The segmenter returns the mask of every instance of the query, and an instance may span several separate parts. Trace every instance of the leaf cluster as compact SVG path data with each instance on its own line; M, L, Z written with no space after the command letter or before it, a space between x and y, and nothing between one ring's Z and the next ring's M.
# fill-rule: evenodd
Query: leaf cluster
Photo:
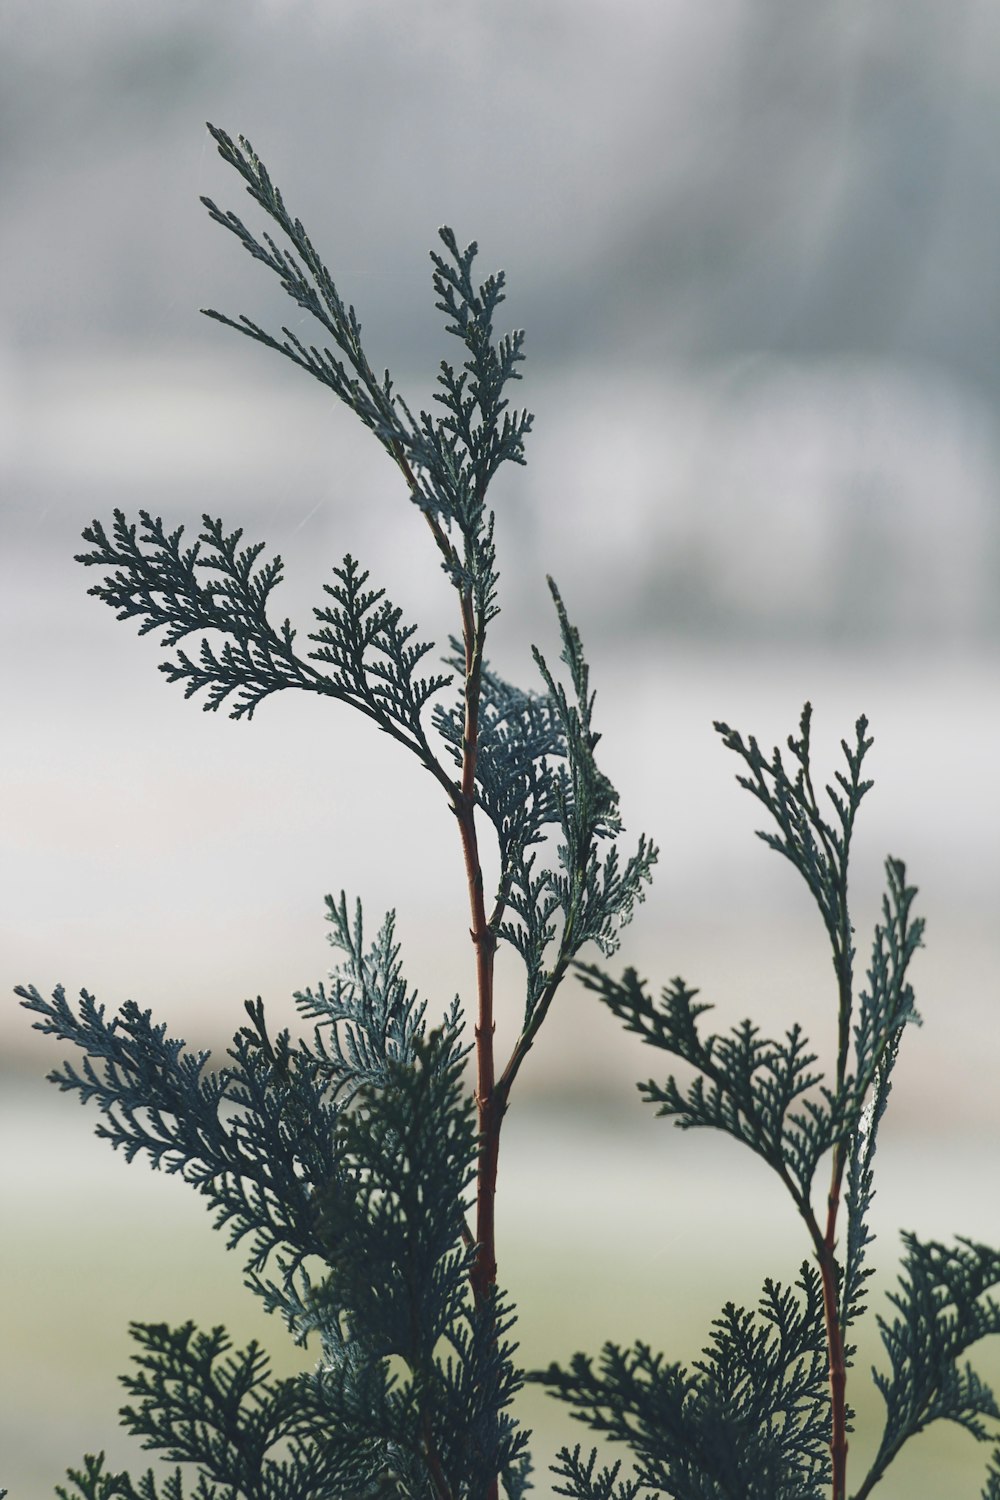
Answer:
M477 279L475 242L463 248L447 226L431 256L435 305L463 354L438 368L435 415L413 409L364 353L360 322L247 139L208 129L273 228L259 235L206 197L205 206L320 328L316 343L208 309L207 315L281 354L333 391L374 435L403 478L458 598L462 629L440 671L426 665L433 649L349 553L334 570L303 656L289 619L275 626L267 613L283 564L207 513L194 543L147 513L88 526L81 562L106 574L90 592L176 653L160 669L210 710L249 720L265 697L294 686L352 706L413 753L443 788L462 831L480 959L504 941L525 967L524 1024L506 1069L479 1098L479 1129L463 1083L462 1011L457 998L435 1030L402 971L392 912L367 945L360 904L326 898L337 963L328 981L295 996L312 1036L270 1035L259 996L218 1069L128 1000L112 1018L89 992L17 990L40 1031L72 1043L84 1056L50 1077L102 1113L98 1135L196 1187L245 1259L246 1283L302 1342L319 1344L313 1370L279 1381L256 1343L237 1351L225 1331L138 1323L122 1424L175 1469L163 1479L109 1472L102 1455L86 1457L62 1500L482 1500L499 1480L509 1500L530 1489L527 1436L509 1413L521 1381L511 1309L467 1223L476 1170L493 1151L512 1081L570 965L628 1029L686 1069L639 1085L643 1098L682 1129L720 1129L765 1162L788 1192L813 1246L793 1288L768 1279L755 1310L725 1304L701 1357L688 1369L638 1342L532 1375L595 1431L630 1448L633 1475L564 1447L553 1472L569 1500L635 1500L642 1490L675 1500L816 1500L830 1482L844 1500L851 1328L866 1309L876 1148L905 1024L918 1021L908 969L924 932L902 862L891 857L865 985L856 995L848 867L871 741L863 715L821 802L813 781L810 704L783 749L769 755L721 721L714 727L742 764L737 779L769 817L759 837L797 870L819 911L832 954L836 991L835 1065L826 1072L800 1024L770 1039L748 1018L723 1035L704 1028L709 1005L679 976L654 997L632 968L619 979L577 957L588 942L610 957L658 858L647 838L623 861L618 793L598 765L593 693L580 637L551 578L564 675L532 648L542 690L525 691L500 678L486 660L486 629L498 613L495 526L487 489L503 462L522 463L531 414L511 409L506 392L523 359L523 332L495 333L504 273ZM953 1420L981 1442L999 1438L1000 1407L965 1355L973 1343L1000 1330L1000 1254L966 1239L950 1248L906 1234L894 1316L877 1319L890 1368L873 1374L887 1411L882 1443L854 1500L864 1500L907 1439L937 1419ZM481 809L495 832L501 870L492 911L484 918L474 816ZM1000 1500L1000 1447L982 1495ZM831 1178L818 1211L816 1173L828 1159Z
M993 1391L968 1362L961 1363L967 1350L985 1337L1000 1333L1000 1303L994 1293L1000 1285L1000 1251L959 1236L953 1246L921 1241L912 1232L902 1232L903 1254L899 1288L888 1296L897 1313L891 1320L878 1315L879 1331L889 1359L889 1373L873 1370L873 1378L886 1406L886 1425L869 1477L869 1487L879 1479L905 1442L936 1420L953 1421L981 1442L1000 1439L1000 1412ZM984 1494L988 1496L996 1482L996 1460Z
M226 1332L135 1324L139 1373L124 1378L133 1403L122 1410L122 1424L170 1462L195 1468L194 1500L282 1500L380 1495L392 1475L401 1493L427 1500L478 1496L486 1474L507 1473L509 1496L522 1493L527 1436L506 1412L520 1381L507 1333L513 1315L501 1295L477 1305L468 1288L471 1243L465 1220L477 1149L475 1122L462 1080L464 1057L457 1000L440 1028L428 1031L424 1004L402 977L392 913L366 948L360 906L350 921L345 897L328 903L332 942L343 956L330 981L296 997L302 1014L315 1022L312 1043L267 1034L261 1001L248 1002L249 1023L235 1037L226 1065L213 1073L206 1053L190 1053L130 1001L113 1018L85 991L75 1009L60 987L49 1000L32 987L18 990L38 1029L73 1043L85 1054L79 1069L68 1063L50 1075L60 1088L98 1105L103 1118L96 1131L130 1160L142 1154L157 1168L179 1174L207 1198L232 1247L245 1241L246 1282L302 1341L317 1335L321 1352L314 1372L275 1381L259 1348L233 1353ZM82 1496L157 1497L154 1477L111 1476L95 1458L73 1477ZM185 1495L179 1476L165 1482L164 1500Z
M623 830L617 790L597 764L595 753L601 735L592 726L594 700L579 632L570 622L555 582L548 580L562 636L561 662L568 668L571 688L558 681L538 648L532 650L546 692L524 692L484 668L475 779L479 801L497 833L501 873L491 926L520 954L526 969L525 1032L533 1036L573 958L591 941L609 956L650 880L659 851L645 835L622 866L616 840ZM434 723L458 764L463 750L463 722L457 710L438 707ZM537 850L554 834L554 862L539 868Z
M290 297L316 320L334 347L307 345L286 326L280 340L243 315L237 320L207 308L206 314L286 356L330 389L356 413L406 475L411 498L430 520L452 585L471 598L483 623L495 614L496 566L492 513L485 508L486 488L502 462L523 463L523 442L534 418L526 410L511 412L504 391L509 381L518 379L524 335L519 329L496 340L493 317L504 296L504 272L497 272L477 286L472 273L477 244L460 249L453 231L445 226L438 232L446 254L432 252L435 306L444 313L446 331L461 342L466 356L459 374L446 360L441 362L435 399L446 411L437 421L425 410L416 416L396 390L388 370L377 378L361 344L361 326L353 306L346 306L299 219L289 215L281 194L249 142L208 125L222 157L240 173L248 192L275 224L290 248L284 248L267 232L257 239L236 214L222 211L208 198L203 199L212 219L237 236L249 254L273 271ZM449 539L457 531L459 547Z
M635 1489L622 1485L621 1500L629 1500L643 1487L678 1500L817 1500L830 1474L826 1412L828 1400L820 1282L816 1269L805 1263L794 1291L767 1280L756 1314L729 1302L715 1321L711 1341L690 1372L639 1342L627 1352L608 1342L597 1364L579 1353L565 1372L554 1366L538 1378L583 1421L610 1440L628 1444L635 1464ZM600 1500L612 1494L607 1474L595 1481L582 1471L578 1455L564 1448L559 1459L570 1487L558 1492L584 1500Z
M336 568L307 653L297 655L291 622L273 627L266 612L271 592L283 575L281 558L260 562L263 543L242 546L242 533L205 514L198 540L185 546L182 527L168 532L160 519L141 511L138 527L117 510L110 529L96 519L83 533L91 548L77 560L107 572L90 592L170 647L202 632L197 653L179 650L160 669L189 696L204 689L206 711L230 704L230 717L250 719L263 699L289 686L327 695L358 710L414 753L445 789L457 813L463 796L428 738L427 709L448 760L462 767L470 753L470 725L476 725L474 791L496 834L502 867L490 925L520 953L526 968L525 1027L537 1029L572 959L592 940L609 956L649 879L657 851L645 837L623 864L615 841L622 828L616 791L596 763L593 703L581 641L553 581L549 580L570 686L558 682L540 651L534 653L545 691L523 691L492 672L484 653L486 627L497 612L493 514L486 509L487 487L503 461L522 463L531 414L511 412L505 391L523 359L523 332L496 336L493 321L505 294L502 271L476 284L474 243L462 250L450 228L439 231L445 253L431 252L436 305L466 355L460 370L442 360L435 399L444 414L414 416L387 373L378 381L361 342L361 324L249 142L208 126L224 160L234 167L289 248L266 232L257 238L238 216L205 199L210 215L277 275L286 293L319 323L331 345L307 346L286 327L281 341L247 318L207 315L278 351L333 390L377 437L405 477L410 498L426 517L462 606L463 641L453 640L445 671L428 671L424 660L432 650L349 553ZM538 855L551 832L555 840L555 868L540 869ZM463 690L441 701L457 676Z
M799 1300L769 1281L756 1314L726 1306L709 1350L690 1372L639 1345L628 1353L606 1344L599 1366L578 1354L566 1372L554 1365L540 1378L590 1426L631 1447L639 1485L671 1497L818 1496L830 1481L832 1390L843 1383L854 1352L846 1337L865 1308L876 1144L905 1024L919 1021L907 972L924 933L902 861L888 858L881 918L875 927L866 987L854 995L852 926L848 906L848 866L856 812L872 783L861 772L871 743L864 717L857 720L854 742L840 741L846 764L826 790L834 816L829 817L816 797L811 761L811 709L804 706L798 738L790 735L791 771L777 748L770 757L722 722L715 728L745 765L737 780L765 807L773 824L758 835L797 869L820 911L833 956L837 990L836 1065L828 1080L798 1023L776 1040L745 1019L726 1034L704 1033L700 1020L711 1008L678 976L655 999L632 968L617 980L594 965L577 965L584 983L643 1041L687 1065L688 1077L641 1083L640 1094L683 1130L710 1127L728 1134L766 1162L782 1181L810 1235L817 1265L803 1267ZM854 1500L868 1495L906 1439L937 1418L956 1421L980 1440L995 1439L999 1413L989 1387L961 1358L970 1344L1000 1329L993 1289L1000 1281L997 1253L961 1239L952 1250L905 1233L901 1289L891 1297L897 1316L878 1321L891 1373L873 1375L888 1410L882 1445ZM560 1458L566 1495L584 1500L617 1496L609 1470L597 1477L566 1449ZM813 1207L816 1172L824 1157L832 1163L824 1216ZM836 1217L842 1190L847 1214L843 1250L836 1247ZM849 1430L851 1411L845 1403L841 1420ZM984 1494L996 1493L996 1469Z

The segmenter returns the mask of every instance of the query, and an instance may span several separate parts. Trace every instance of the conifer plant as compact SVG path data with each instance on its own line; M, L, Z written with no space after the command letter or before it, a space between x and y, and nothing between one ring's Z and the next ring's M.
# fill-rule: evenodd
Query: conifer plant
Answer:
M358 899L326 897L336 964L328 981L295 995L307 1035L272 1034L257 996L221 1064L187 1049L130 999L111 1017L93 995L17 989L38 1030L74 1044L84 1055L50 1077L103 1112L96 1131L126 1155L180 1175L206 1197L231 1247L243 1249L246 1283L317 1357L310 1371L277 1379L256 1342L237 1350L224 1330L136 1323L123 1426L166 1464L133 1479L90 1454L55 1492L65 1500L517 1500L532 1489L528 1437L510 1407L526 1377L543 1383L598 1433L630 1449L631 1473L564 1447L554 1467L555 1493L577 1500L845 1500L869 1495L906 1439L941 1417L995 1441L1000 1414L989 1387L962 1359L971 1344L1000 1328L1000 1253L963 1239L950 1248L907 1235L893 1315L878 1320L890 1367L873 1377L887 1407L884 1435L867 1475L847 1488L853 1326L865 1309L874 1155L903 1026L917 1018L907 971L923 932L902 862L892 859L865 989L855 997L847 864L870 738L861 718L824 812L812 785L809 705L789 746L795 769L722 723L715 725L777 830L760 835L800 871L820 910L834 957L836 1075L827 1082L800 1026L771 1041L747 1020L727 1036L703 1034L697 992L675 978L656 1000L631 968L618 980L578 955L591 944L609 958L650 877L657 850L645 836L624 854L617 792L595 760L594 698L580 638L551 579L562 671L534 647L535 685L515 688L489 667L486 635L500 608L489 484L503 462L522 464L531 414L510 409L505 390L519 375L523 334L494 334L504 275L474 276L476 251L444 228L432 257L435 301L463 355L437 373L439 414L413 413L387 372L377 378L362 347L360 323L248 142L208 126L221 154L280 233L255 236L236 214L204 204L323 329L319 345L210 310L207 315L283 355L336 393L381 443L427 528L456 607L456 633L441 660L350 554L334 567L304 652L288 619L275 625L267 610L283 564L207 513L196 541L146 512L87 527L81 562L104 575L90 592L174 651L160 669L209 709L249 721L264 698L291 687L326 696L359 711L420 761L452 813L470 903L455 924L471 936L474 1016L456 998L436 1026L404 974L391 911L371 934ZM689 1371L638 1343L525 1376L515 1363L514 1310L498 1276L494 1216L502 1126L516 1078L562 982L572 968L632 1033L693 1068L693 1081L642 1084L643 1096L682 1128L715 1127L743 1142L779 1176L804 1224L810 1251L794 1288L767 1281L755 1312L726 1304L702 1357ZM494 1055L494 966L499 950L513 950L523 975L523 1014L510 1056ZM487 891L479 851L485 835L499 857L496 887ZM995 1451L983 1497L1000 1500L1000 1450ZM828 1164L825 1205L815 1208L820 1164Z

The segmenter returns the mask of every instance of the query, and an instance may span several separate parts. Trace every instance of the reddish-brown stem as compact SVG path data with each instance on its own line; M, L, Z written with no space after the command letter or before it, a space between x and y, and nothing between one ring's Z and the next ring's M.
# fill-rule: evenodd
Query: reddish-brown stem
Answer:
M495 1198L501 1122L505 1113L509 1082L495 1083L493 985L496 933L486 914L483 879L475 820L476 784L483 636L470 591L462 593L462 617L465 654L465 706L461 779L452 789L452 804L458 821L467 879L471 917L470 933L476 956L477 1019L475 1029L477 1077L475 1097L478 1111L479 1147L477 1170L476 1252L470 1273L470 1282L477 1305L486 1301L495 1289L497 1268L495 1246ZM447 564L456 563L456 551L435 515L425 510L426 521ZM398 442L391 449L413 493L417 490L415 477ZM498 1500L498 1478L494 1477L483 1500ZM444 1476L432 1475L439 1488Z
M475 1094L479 1121L479 1155L477 1175L477 1251L471 1274L472 1285L478 1302L488 1297L496 1279L494 1207L500 1131L505 1105L496 1088L494 1056L493 978L496 937L486 918L481 868L479 864L476 833L471 804L464 803L457 810L468 878L472 920L471 937L475 947L478 1003L475 1037L477 1074Z
M843 1143L834 1148L831 1182L828 1195L825 1231L821 1229L808 1199L802 1199L784 1168L779 1168L779 1172L797 1203L811 1236L820 1270L828 1357L828 1374L831 1397L831 1418L830 1441L832 1484L832 1500L846 1500L846 1479L848 1446L846 1415L846 1365L839 1299L839 1281L835 1250L837 1217L846 1158Z
M511 1080L505 1077L498 1086L495 1077L494 1047L493 984L496 935L486 913L475 817L479 716L483 638L471 592L465 590L461 601L465 658L465 706L461 781L451 789L452 805L458 821L468 886L471 916L470 933L476 956L477 1017L475 1033L477 1076L475 1097L478 1111L479 1145L477 1172L476 1254L470 1272L470 1282L477 1305L488 1300L496 1285L495 1200L500 1130ZM457 563L456 551L437 517L425 509L424 515L447 565ZM390 448L413 494L418 490L416 479L399 442L392 442ZM443 1475L432 1467L432 1479L442 1495L447 1494ZM494 1477L483 1500L498 1500L498 1478Z
M846 1419L846 1365L839 1302L839 1291L835 1251L836 1226L845 1158L843 1146L839 1144L834 1150L826 1227L818 1257L822 1276L825 1321L829 1361L829 1378L831 1397L831 1430L832 1500L845 1500L848 1441Z

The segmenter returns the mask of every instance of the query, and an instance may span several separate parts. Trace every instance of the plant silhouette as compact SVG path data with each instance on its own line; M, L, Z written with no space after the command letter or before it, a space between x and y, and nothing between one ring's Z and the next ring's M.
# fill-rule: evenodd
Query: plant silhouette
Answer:
M320 326L316 344L211 310L206 315L279 353L334 392L383 447L428 532L455 606L456 632L440 657L351 554L335 565L304 650L294 627L268 613L283 563L208 513L194 541L146 511L87 526L81 562L102 575L90 592L172 652L159 669L205 707L249 722L266 698L289 688L323 695L360 713L414 756L435 781L454 822L469 895L459 920L475 974L472 1016L456 997L436 1025L404 974L392 911L372 930L357 899L326 897L335 965L328 981L295 995L305 1034L272 1033L257 996L221 1065L189 1049L131 1000L112 1015L92 995L17 989L37 1028L82 1052L50 1077L101 1111L97 1132L115 1148L182 1177L207 1199L254 1292L318 1358L310 1371L280 1380L257 1343L235 1349L225 1329L138 1323L122 1425L165 1462L135 1479L90 1454L56 1491L65 1500L499 1500L518 1500L532 1489L528 1434L510 1408L525 1379L540 1382L602 1436L628 1446L632 1472L564 1447L553 1470L558 1493L579 1500L804 1500L868 1496L908 1438L943 1417L996 1444L1000 1414L990 1389L963 1359L971 1344L1000 1329L1000 1253L961 1238L951 1248L904 1235L901 1280L880 1328L889 1368L874 1377L887 1409L884 1433L869 1471L851 1492L847 1470L854 1327L866 1309L875 1151L903 1029L917 1018L908 972L923 930L903 863L891 858L865 986L856 994L847 871L856 814L872 783L861 776L871 740L861 717L822 806L813 787L809 704L783 760L720 722L716 727L770 821L760 836L804 878L824 921L836 981L835 1074L827 1081L800 1026L773 1040L747 1020L726 1035L704 1033L698 993L677 977L655 999L632 968L619 979L579 956L593 945L609 959L650 878L658 851L645 835L626 853L617 792L598 764L593 694L582 643L555 583L548 583L562 646L558 669L535 647L531 687L515 687L490 668L486 641L501 604L489 486L503 463L521 464L533 418L507 401L523 355L523 334L493 329L506 290L502 271L478 281L475 243L463 247L446 227L432 256L435 303L462 358L438 370L435 414L412 411L387 371L377 377L362 346L360 322L247 140L208 126L220 152L274 228L258 235L206 198L207 210ZM516 1078L563 982L572 971L638 1037L686 1066L693 1080L643 1083L643 1097L684 1130L709 1127L730 1134L779 1176L806 1230L809 1254L793 1287L767 1280L755 1310L725 1305L702 1357L688 1370L639 1343L525 1375L515 1362L514 1306L497 1276L495 1215L502 1128ZM494 968L499 949L511 949L523 972L523 1010L511 1054L495 1055ZM488 891L479 852L484 837L495 847L500 875ZM996 1448L982 1496L1000 1500L1000 1448Z

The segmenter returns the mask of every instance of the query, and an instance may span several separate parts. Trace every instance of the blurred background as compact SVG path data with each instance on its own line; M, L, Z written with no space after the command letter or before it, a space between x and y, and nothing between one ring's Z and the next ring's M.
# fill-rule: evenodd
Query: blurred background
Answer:
M619 787L630 844L644 829L662 846L657 880L619 955L658 985L678 973L701 988L723 1028L751 1014L771 1033L801 1019L825 1059L833 1033L832 973L819 918L790 868L752 836L760 821L711 722L782 743L810 698L820 776L829 778L861 712L876 736L855 854L859 974L869 950L886 853L906 858L929 929L913 973L925 1027L907 1036L881 1155L877 1261L891 1281L899 1227L1000 1241L998 1064L1000 457L997 267L1000 262L1000 13L990 0L845 0L795 8L769 0L534 0L534 4L320 0L7 2L0 23L4 83L0 105L0 485L3 735L0 1065L0 1479L16 1498L47 1494L86 1449L143 1466L116 1426L129 1318L226 1322L237 1338L264 1335L284 1370L300 1358L255 1307L201 1205L183 1185L111 1156L76 1105L43 1081L60 1056L9 995L16 982L90 990L113 1010L130 996L194 1044L222 1048L260 993L275 1024L295 1024L292 994L325 974L324 893L363 897L372 931L393 906L408 975L437 1009L471 986L461 851L432 784L346 709L287 694L265 702L252 725L201 712L155 670L166 653L85 593L95 579L72 560L89 520L144 508L192 528L207 509L286 559L276 607L306 631L330 569L349 550L442 648L456 622L425 528L378 446L328 394L288 363L198 315L203 305L313 337L306 322L197 201L202 193L263 227L202 123L248 134L359 314L372 365L388 366L413 405L429 405L438 360L456 357L433 305L427 252L443 222L509 277L499 324L528 330L519 400L537 414L526 465L495 483L503 612L493 628L492 661L508 678L535 686L529 644L558 655L544 574L555 576L590 657L605 768ZM640 1106L633 1081L669 1071L570 983L520 1078L505 1131L499 1201L501 1277L519 1304L526 1365L639 1336L685 1359L697 1353L723 1300L755 1300L763 1275L793 1276L808 1246L764 1168L727 1142L679 1135ZM968 1436L933 1432L915 1444L879 1492L890 1497L972 1493L984 1460ZM550 1454L588 1436L542 1398L529 1399L542 1497ZM857 1381L856 1484L881 1415ZM501 969L501 1046L514 1038L518 973Z

